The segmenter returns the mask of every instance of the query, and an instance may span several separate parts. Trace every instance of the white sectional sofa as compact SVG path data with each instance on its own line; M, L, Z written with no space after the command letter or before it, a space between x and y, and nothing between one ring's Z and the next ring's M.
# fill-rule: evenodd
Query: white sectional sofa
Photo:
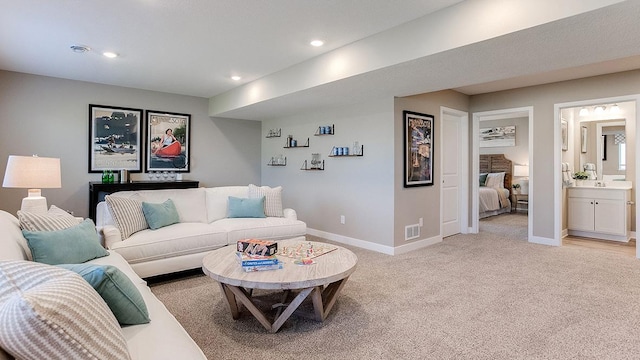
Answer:
M279 240L306 235L306 224L298 219L294 209L283 209L280 196L281 188L258 187L250 185L189 189L151 190L117 192L109 196L151 203L162 203L171 198L180 217L179 223L153 230L145 229L134 233L124 239L106 202L98 203L96 225L103 235L105 247L121 255L141 278L202 267L202 257L211 251L224 246L235 244L237 240L248 238L259 238L269 240ZM247 198L261 191L266 194L268 206L279 208L282 216L269 216L262 218L228 218L228 200L230 196L238 198Z
M147 286L145 281L138 276L124 258L114 251L110 251L109 255L88 261L87 263L101 265L112 265L116 267L130 279L142 296L148 310L150 322L145 324L124 326L121 328L131 359L167 360L180 359L207 359L201 350L175 318L153 294ZM0 264L5 260L29 260L24 264L31 264L32 254L21 231L19 220L14 216L4 211L0 211ZM14 359L0 348L0 360ZM40 333L37 337L46 343L48 339ZM0 289L0 295L4 294ZM5 291L4 296L8 296Z

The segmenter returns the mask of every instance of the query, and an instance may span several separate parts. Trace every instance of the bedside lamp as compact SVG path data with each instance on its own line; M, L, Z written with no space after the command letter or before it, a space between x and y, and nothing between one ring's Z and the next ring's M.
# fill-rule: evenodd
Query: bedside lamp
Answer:
M529 166L527 165L514 165L514 172L513 176L515 177L519 177L523 178L519 180L519 182L521 186L521 193L524 194L528 194L528 186Z
M35 156L20 156L10 155L8 159L4 180L2 186L6 188L28 188L28 196L22 200L21 210L30 212L47 213L47 205L46 198L41 195L41 188L61 188L61 182L60 159L56 158L48 158Z

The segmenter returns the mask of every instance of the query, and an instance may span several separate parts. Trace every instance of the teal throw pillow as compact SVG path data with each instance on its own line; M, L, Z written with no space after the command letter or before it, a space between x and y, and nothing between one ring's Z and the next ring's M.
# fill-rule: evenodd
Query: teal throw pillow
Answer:
M132 325L149 323L150 321L147 307L142 296L138 290L128 277L115 266L107 265L81 264L62 264L57 266L73 271L77 273L85 279L98 293L104 300L118 321L122 325Z
M22 230L23 235L26 239L33 256L34 261L51 265L75 263L82 263L97 258L110 255L100 244L99 238L94 224L91 219L86 219L79 224L66 229L53 231L34 231Z
M180 221L179 215L175 206L171 199L168 199L164 202L159 204L157 203L152 203L142 202L142 209L146 220L150 228L153 230L166 226L177 223Z
M479 186L484 187L482 186L486 186L486 182L488 175L487 173L482 173L484 174L480 174L479 179Z
M264 205L265 197L255 198L251 199L247 198L240 198L229 196L228 203L228 218L262 218L266 217L264 211Z

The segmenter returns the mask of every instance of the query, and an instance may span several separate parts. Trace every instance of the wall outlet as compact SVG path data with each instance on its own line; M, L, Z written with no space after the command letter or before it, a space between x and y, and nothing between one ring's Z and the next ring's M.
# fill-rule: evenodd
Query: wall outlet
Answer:
M423 218L421 218L423 217L419 218L419 226L422 227L423 225Z
M340 218L340 222L341 224L345 224L346 223L346 219L344 215L341 215Z

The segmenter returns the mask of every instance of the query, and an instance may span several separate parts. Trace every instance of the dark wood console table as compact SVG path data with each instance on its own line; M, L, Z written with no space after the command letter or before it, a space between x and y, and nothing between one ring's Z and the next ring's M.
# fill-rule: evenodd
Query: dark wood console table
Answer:
M126 183L113 183L91 182L89 184L89 216L95 223L96 219L96 207L99 202L104 200L105 196L115 192L122 191L148 190L169 189L176 189L197 188L199 185L199 181L182 180L169 182L157 181L137 181Z

